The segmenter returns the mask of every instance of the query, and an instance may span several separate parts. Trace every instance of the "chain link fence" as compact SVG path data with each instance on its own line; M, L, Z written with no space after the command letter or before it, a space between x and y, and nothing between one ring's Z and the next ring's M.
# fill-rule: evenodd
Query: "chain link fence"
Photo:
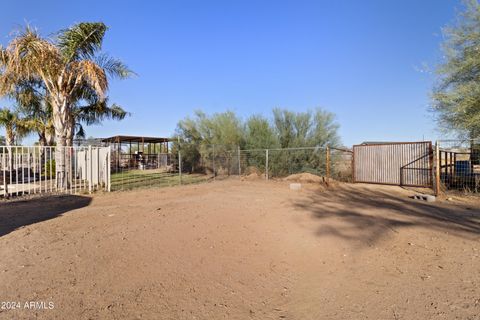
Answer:
M176 154L168 153L157 154L153 157L146 158L141 155L120 155L115 171L111 175L111 190L114 191L153 187L165 187L186 184L196 183L208 181L212 176L210 169L202 165L197 168L190 168L188 164L183 160L181 152Z
M437 141L436 152L436 159L437 167L436 172L438 188L437 190L446 192L451 191L458 191L476 193L480 193L480 138L478 139L452 140L441 140Z
M159 187L180 185L205 182L232 177L240 177L250 179L280 179L293 174L307 173L323 177L344 181L351 181L352 174L351 169L352 154L351 150L320 148L259 149L253 150L245 150L214 145L201 148L201 153L190 150L183 150L173 153L156 155L154 159L139 158L135 155L123 156L114 156L112 161L117 161L115 169L111 176L111 190L127 190L145 187Z
M296 174L306 173L338 180L348 182L352 181L352 151L346 149L306 147L302 148L266 149L244 150L225 150L212 146L211 151L199 159L199 167L203 167L206 173L210 173L215 178L220 178L230 176L239 176L255 178L274 179L284 178L291 175Z
M353 183L353 151L348 149L336 148L329 148L329 176L335 180L343 182Z

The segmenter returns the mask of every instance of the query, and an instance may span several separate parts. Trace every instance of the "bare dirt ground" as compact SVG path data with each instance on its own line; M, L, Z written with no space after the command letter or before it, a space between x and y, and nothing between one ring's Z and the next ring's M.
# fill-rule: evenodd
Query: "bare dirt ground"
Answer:
M20 307L0 309L0 319L329 319L480 319L480 203L474 199L464 202L459 200L428 203L407 198L413 192L394 187L359 185L340 185L326 191L311 185L299 191L290 191L287 182L273 182L228 180L198 185L114 193L93 196L70 196L0 204L0 301L19 302ZM25 308L25 302L45 302L32 309Z

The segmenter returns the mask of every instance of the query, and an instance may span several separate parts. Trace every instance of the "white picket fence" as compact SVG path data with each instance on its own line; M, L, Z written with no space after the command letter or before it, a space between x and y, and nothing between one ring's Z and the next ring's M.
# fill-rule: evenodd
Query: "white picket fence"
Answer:
M110 191L110 147L65 147L61 148L34 146L0 146L0 197L18 196L32 194L66 193L70 194L89 193L99 190ZM61 157L65 165L64 174L65 178L59 181L62 174L58 174L59 168L57 168L55 159Z

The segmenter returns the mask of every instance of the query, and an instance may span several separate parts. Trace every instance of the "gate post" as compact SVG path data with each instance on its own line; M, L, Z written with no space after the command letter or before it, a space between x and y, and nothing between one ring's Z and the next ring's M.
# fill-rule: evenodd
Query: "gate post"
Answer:
M439 146L438 139L435 144L435 191L434 189L436 197L437 196L440 194L440 160L439 162L440 156Z
M355 146L352 146L352 150L351 167L352 179L352 183L355 183Z

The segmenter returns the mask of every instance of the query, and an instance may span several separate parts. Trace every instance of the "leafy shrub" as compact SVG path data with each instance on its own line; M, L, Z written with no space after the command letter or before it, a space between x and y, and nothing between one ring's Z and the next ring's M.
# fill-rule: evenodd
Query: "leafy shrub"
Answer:
M55 178L56 171L55 160L53 159L46 161L44 169L43 174L45 177L50 177Z

